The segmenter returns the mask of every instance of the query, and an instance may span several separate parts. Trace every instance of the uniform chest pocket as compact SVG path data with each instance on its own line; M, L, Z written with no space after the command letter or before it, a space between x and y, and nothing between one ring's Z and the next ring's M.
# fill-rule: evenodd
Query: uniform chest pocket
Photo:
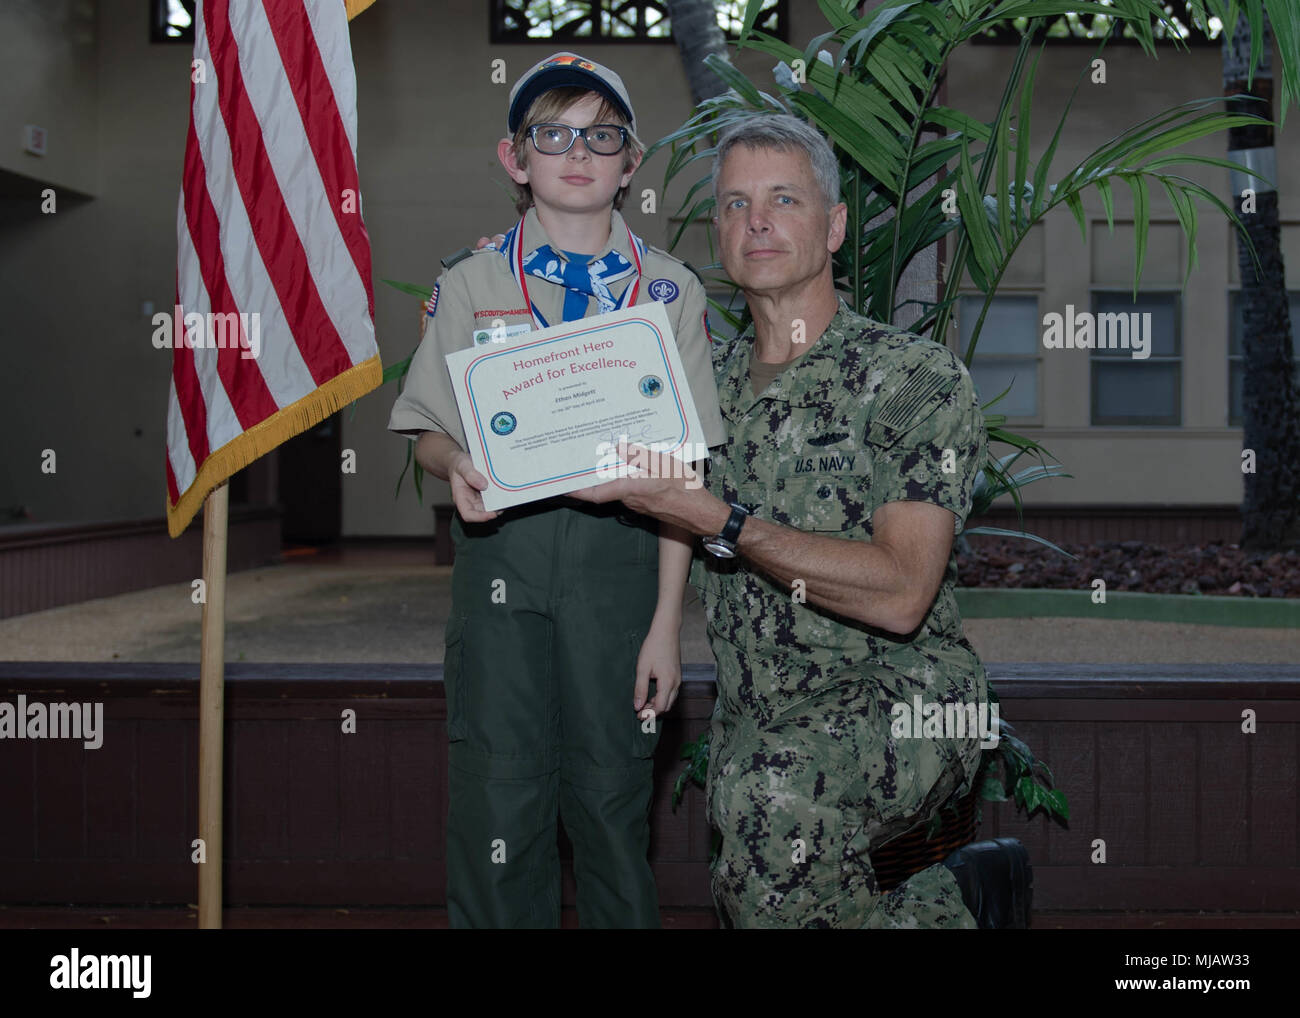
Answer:
M867 508L856 488L845 483L845 477L792 474L788 476L775 478L768 498L767 513L772 520L805 531L831 534L842 533L846 536L860 536L849 532L858 530L867 513Z

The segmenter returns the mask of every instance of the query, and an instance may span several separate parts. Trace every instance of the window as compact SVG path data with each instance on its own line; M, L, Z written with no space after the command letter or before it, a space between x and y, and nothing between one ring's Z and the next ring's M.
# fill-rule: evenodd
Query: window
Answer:
M1130 291L1094 291L1092 295L1093 339L1098 346L1091 351L1091 423L1095 425L1177 426L1181 425L1181 372L1180 293L1140 292L1135 303ZM1141 358L1134 347L1147 344L1147 357ZM1128 339L1128 349L1118 342L1122 337Z
M671 27L666 3L661 0L587 0L581 3L562 0L489 0L491 7L491 43L527 43L638 42L671 41ZM787 38L788 0L767 0L755 23L757 28L783 39ZM714 3L719 25L729 38L735 38L741 25L745 4L744 0Z
M1229 295L1230 317L1228 365L1229 393L1229 426L1241 426L1243 419L1242 383L1244 368L1242 341L1243 326L1240 302L1240 291L1233 290ZM1300 290L1288 291L1293 343L1293 362L1296 385L1300 389L1300 359L1295 356L1294 339L1297 328L1300 324Z
M1108 15L1096 13L1067 13L1046 20L1045 28L1040 31L1039 38L1046 37L1054 42L1079 43L1095 46L1111 30L1112 20ZM1216 18L1210 18L1208 32L1198 29L1185 0L1163 3L1163 9L1178 30L1178 36L1190 46L1218 46L1223 24ZM1031 17L1023 16L999 23L974 38L975 42L1018 43L1031 22ZM1151 31L1157 43L1171 41L1174 35L1164 22L1155 22ZM1137 36L1126 23L1120 34L1110 42L1137 44ZM1098 0L1102 5L1115 6L1112 0Z
M186 43L192 46L195 40L194 23L196 0L150 0L150 42L171 42Z
M1039 416L1039 393L1040 321L1037 296L994 296L984 321L970 370L981 406L1010 386L1010 390L989 412L1004 414L1009 418L1035 418ZM957 308L961 355L964 357L984 300L981 296L961 296Z

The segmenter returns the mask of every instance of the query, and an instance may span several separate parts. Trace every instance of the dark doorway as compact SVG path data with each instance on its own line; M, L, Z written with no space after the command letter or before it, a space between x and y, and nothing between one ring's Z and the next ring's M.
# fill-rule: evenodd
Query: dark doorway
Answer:
M282 513L282 540L286 543L322 544L337 541L341 535L341 415L336 413L313 428L282 444L278 450L278 495Z

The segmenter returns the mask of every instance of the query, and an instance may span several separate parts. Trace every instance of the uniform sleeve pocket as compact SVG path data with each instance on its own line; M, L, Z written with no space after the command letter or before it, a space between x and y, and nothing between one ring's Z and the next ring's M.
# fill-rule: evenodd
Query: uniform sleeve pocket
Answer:
M860 499L840 478L811 476L795 477L777 480L777 488L767 514L773 521L804 531L831 535L853 529L854 523L852 510Z

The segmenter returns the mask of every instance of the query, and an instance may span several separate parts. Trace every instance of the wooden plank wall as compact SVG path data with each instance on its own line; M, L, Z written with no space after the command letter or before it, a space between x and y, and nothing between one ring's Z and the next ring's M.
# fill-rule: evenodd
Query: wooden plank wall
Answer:
M1027 822L1006 804L986 809L980 837L1015 835L1028 846L1035 873L1035 909L1300 912L1300 810L1297 805L1297 761L1300 750L1300 668L1276 666L1139 666L989 665L1005 717L1055 772L1073 810L1068 830L1039 817ZM396 665L262 665L227 665L226 905L438 906L444 902L443 837L446 809L444 704L440 668ZM197 887L190 842L197 836L197 679L193 665L2 663L0 701L104 702L106 733L98 751L67 741L0 740L0 903L11 905L193 903ZM712 668L696 667L664 731L656 763L652 858L663 907L708 907L709 833L702 792L693 788L675 814L669 803L680 747L704 727L712 707ZM356 734L341 733L342 711L356 710ZM1242 710L1255 711L1257 732L1242 733ZM1105 841L1105 863L1093 862L1095 840ZM566 903L573 903L572 881L566 869Z
M169 538L164 519L48 525L24 525L0 528L0 619L68 604L191 579L202 575L202 526L199 520L177 539ZM233 572L271 563L281 551L279 510L271 508L236 508L230 510L228 571Z

